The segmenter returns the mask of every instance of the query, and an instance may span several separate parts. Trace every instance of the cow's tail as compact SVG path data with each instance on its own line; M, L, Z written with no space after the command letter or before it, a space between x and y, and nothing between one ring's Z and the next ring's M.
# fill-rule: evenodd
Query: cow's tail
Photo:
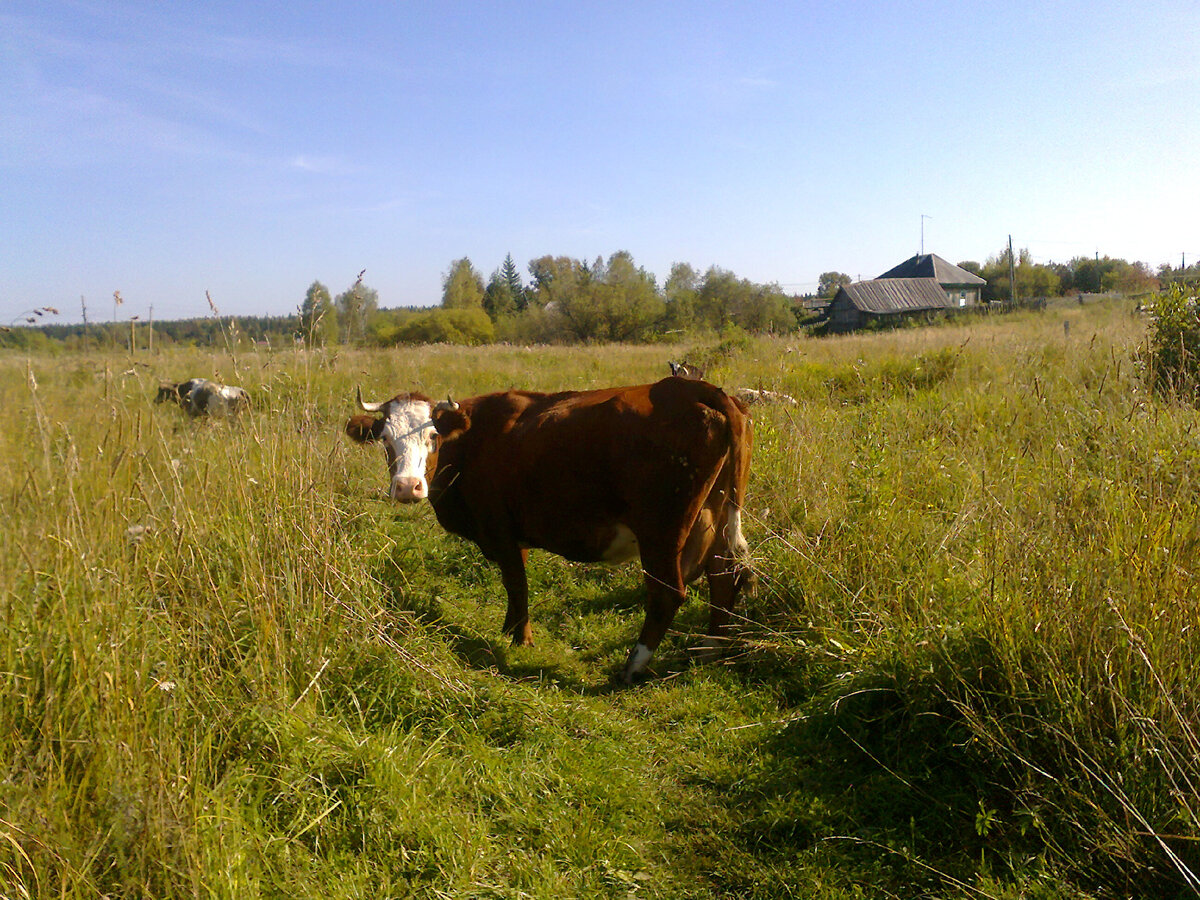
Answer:
M751 459L753 436L753 423L747 409L737 400L726 395L724 412L728 425L728 441L724 488L728 499L724 515L725 543L729 554L739 569L745 569L749 575L749 547L742 530L742 513Z

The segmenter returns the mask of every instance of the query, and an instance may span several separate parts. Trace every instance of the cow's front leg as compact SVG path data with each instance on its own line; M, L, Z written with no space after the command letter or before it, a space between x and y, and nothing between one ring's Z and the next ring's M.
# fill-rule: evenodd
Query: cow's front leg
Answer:
M532 634L528 611L528 588L526 570L528 550L523 548L514 548L510 551L498 555L497 563L501 571L502 579L507 595L507 609L503 628L504 632L512 638L514 645L525 646L532 645Z

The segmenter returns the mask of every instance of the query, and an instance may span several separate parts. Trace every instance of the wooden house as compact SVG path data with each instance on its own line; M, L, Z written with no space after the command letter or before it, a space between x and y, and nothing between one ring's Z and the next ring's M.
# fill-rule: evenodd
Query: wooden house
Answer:
M910 279L933 278L947 294L947 307L952 308L966 308L980 306L983 286L987 283L984 279L934 254L918 254L880 275L877 279Z
M950 307L947 293L935 278L893 278L857 282L842 286L831 302L827 314L829 332L842 332L856 330L875 323L897 323L906 318L944 315Z

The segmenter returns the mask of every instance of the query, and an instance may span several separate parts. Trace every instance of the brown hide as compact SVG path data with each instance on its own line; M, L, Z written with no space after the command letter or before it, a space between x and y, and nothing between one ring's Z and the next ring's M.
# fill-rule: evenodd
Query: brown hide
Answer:
M345 426L345 433L358 443L367 443L378 439L379 437L383 420L371 415L354 415L347 422Z
M437 406L431 416L441 438L436 456L430 458L429 499L444 528L473 542L500 567L509 601L504 628L519 645L531 642L525 563L528 547L541 548L575 561L619 561L640 556L647 590L645 624L623 674L628 682L659 644L684 598L686 584L704 573L709 579L711 608L710 635L719 639L749 572L739 525L749 469L753 426L744 405L706 382L670 377L654 384L555 394L509 391Z

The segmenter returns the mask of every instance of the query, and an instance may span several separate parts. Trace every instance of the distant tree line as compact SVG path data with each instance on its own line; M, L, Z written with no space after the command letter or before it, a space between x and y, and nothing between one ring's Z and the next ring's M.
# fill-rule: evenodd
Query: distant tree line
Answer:
M299 330L298 319L295 315L289 317L251 316L229 316L166 320L150 322L136 319L120 322L61 324L47 324L36 327L4 329L0 333L0 347L12 347L29 350L78 350L116 348L143 351L173 346L226 346L245 349L255 346L291 347Z
M435 308L381 309L375 291L359 282L335 298L319 280L312 283L299 310L298 335L306 345L433 343L483 344L498 341L531 343L630 342L658 340L670 335L701 331L719 332L731 324L751 333L783 333L795 331L810 313L776 284L760 285L715 266L702 274L687 263L676 263L663 286L624 250L590 261L547 254L528 263L529 280L524 279L510 253L486 280L467 256L453 261L443 276L441 304Z
M731 325L752 333L785 333L797 330L806 314L795 297L785 294L777 284L759 285L714 265L702 274L688 263L675 263L663 286L626 251L588 261L565 256L542 256L528 263L529 281L524 280L510 254L486 280L467 257L455 260L443 277L442 305L377 330L379 343L447 340L481 344L495 340L525 343L631 342L655 340L686 332L718 332Z
M524 343L634 342L668 339L681 334L718 333L732 326L748 333L784 335L811 322L811 295L787 295L778 284L757 284L714 265L702 273L687 263L675 263L662 285L624 250L589 261L549 254L529 261L525 280L510 253L486 280L467 256L453 261L443 276L441 304L437 307L381 308L377 291L363 283L363 273L336 297L319 279L310 285L295 314L288 316L219 316L166 321L57 325L45 321L52 307L39 308L0 329L0 347L40 350L116 347L139 350L177 345L269 350L295 346L318 347L437 342L479 344L501 341ZM1146 264L1106 256L1076 257L1065 263L1035 263L1026 248L1013 259L1017 299L1111 292L1134 295L1156 291L1173 283L1200 284L1200 265L1161 266L1153 273ZM986 279L985 299L1005 301L1012 297L1009 254L1007 248L983 262L963 261L957 265ZM831 298L851 277L831 270L820 275L816 297Z
M151 346L185 345L269 349L294 346L321 347L440 342L478 344L500 341L531 343L630 342L659 340L686 333L719 332L733 325L748 333L786 333L794 331L811 315L794 296L786 295L777 284L756 284L716 265L701 273L688 263L676 263L663 286L624 250L590 261L548 254L528 262L529 280L524 279L510 253L486 280L467 257L452 261L443 277L441 305L428 308L380 308L378 292L363 282L363 272L350 287L335 296L319 279L309 286L295 315L277 317L219 316L172 321L148 323L132 321L87 325L47 325L36 328L11 328L0 335L0 345L28 349L59 347L70 349L117 347L144 350Z
M1154 273L1146 263L1096 255L1092 257L1080 256L1063 263L1034 263L1028 248L1015 252L1011 268L1015 271L1016 299L1044 298L1085 293L1115 293L1131 296L1156 291L1174 282L1193 283L1200 280L1200 265L1174 267L1165 263ZM958 266L985 279L984 300L1007 301L1014 299L1010 276L1009 250L1005 248L981 264L976 261L959 261ZM816 295L825 299L833 298L840 287L854 280L848 275L833 270L821 274Z
M1010 268L1015 275L1015 299L1052 297L1089 293L1116 293L1130 296L1157 291L1163 282L1188 277L1188 270L1175 270L1166 264L1155 273L1144 262L1132 262L1107 256L1077 256L1065 263L1034 263L1028 249L1018 250L1010 263L1009 249L1005 248L989 258L981 265L974 261L958 262L960 267L985 279L987 286L984 292L985 299L1006 301L1014 299L1014 292L1010 277ZM1191 277L1200 276L1200 271L1193 271Z

